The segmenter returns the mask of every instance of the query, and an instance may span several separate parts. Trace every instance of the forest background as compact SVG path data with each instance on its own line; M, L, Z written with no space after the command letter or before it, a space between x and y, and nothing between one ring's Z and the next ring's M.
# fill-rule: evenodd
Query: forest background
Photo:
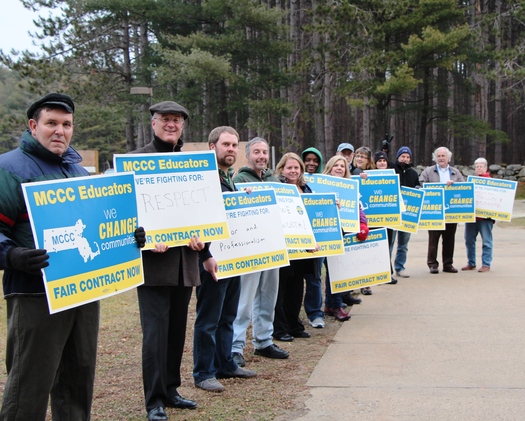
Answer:
M392 137L391 160L398 147L407 145L412 149L415 164L431 164L431 153L437 146L447 146L454 152L454 163L468 165L481 155L491 163L524 163L525 96L525 1L496 0L376 0L368 1L266 0L21 0L25 7L40 13L34 38L39 52L0 51L0 153L15 148L27 123L25 111L34 98L54 90L70 94L76 101L74 148L98 150L102 170L112 161L112 154L132 150L148 142L151 137L148 108L151 103L173 99L188 108L191 116L183 137L186 142L205 142L210 129L222 124L237 128L243 141L261 135L277 150L277 160L282 153L316 146L326 159L335 153L338 143L345 142L378 150L385 136Z

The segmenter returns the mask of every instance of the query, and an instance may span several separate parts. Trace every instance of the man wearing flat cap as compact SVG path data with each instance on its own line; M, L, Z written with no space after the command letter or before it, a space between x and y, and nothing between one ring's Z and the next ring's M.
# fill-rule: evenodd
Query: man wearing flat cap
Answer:
M50 315L47 302L41 270L49 264L46 250L36 249L22 192L21 183L85 176L90 174L80 165L81 157L70 145L73 129L74 102L69 96L58 93L51 93L32 104L27 113L29 129L23 133L19 147L0 156L0 269L4 269L3 290L6 301L8 326L6 352L7 379L4 389L0 420L45 420L50 394L53 420L89 420L93 393L99 320L99 302L94 302Z
M209 245L202 242L195 236L187 246L167 248L164 244L157 244L156 249L142 252L144 272L144 285L137 288L143 337L142 354L142 364L145 399L148 420L152 421L167 420L165 408L170 407L185 409L193 409L198 406L194 401L181 397L177 390L181 384L180 369L184 347L188 308L189 303L194 286L200 285L199 266L199 256L203 262L210 258ZM136 150L130 153L157 153L180 152L183 145L181 137L185 123L189 116L187 109L173 101L164 101L149 107L152 117L151 122L154 134L153 140L142 148Z

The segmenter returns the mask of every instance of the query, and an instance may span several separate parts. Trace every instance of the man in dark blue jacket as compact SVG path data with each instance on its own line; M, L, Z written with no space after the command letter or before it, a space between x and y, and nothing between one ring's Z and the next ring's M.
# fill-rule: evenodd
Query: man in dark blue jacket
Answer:
M41 270L49 264L46 249L36 249L22 192L21 183L85 176L90 175L80 164L82 158L70 145L73 129L74 102L69 96L58 93L50 93L32 104L27 113L29 128L22 136L19 148L0 156L0 269L4 270L3 282L4 296L6 300L8 326L6 352L7 380L5 384L0 420L45 420L50 394L53 419L62 420L89 420L93 393L99 321L99 302L94 302L50 315Z

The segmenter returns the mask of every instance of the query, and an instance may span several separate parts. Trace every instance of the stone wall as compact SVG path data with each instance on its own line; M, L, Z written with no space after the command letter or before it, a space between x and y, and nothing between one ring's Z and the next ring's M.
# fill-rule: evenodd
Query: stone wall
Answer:
M503 165L496 165L494 164L489 166L489 170L491 174L491 177L495 178L504 179L522 182L525 182L525 165L515 164ZM475 171L473 166L464 166L458 165L454 166L461 171L465 178L469 175L475 175ZM415 167L416 171L420 174L426 167L420 165Z

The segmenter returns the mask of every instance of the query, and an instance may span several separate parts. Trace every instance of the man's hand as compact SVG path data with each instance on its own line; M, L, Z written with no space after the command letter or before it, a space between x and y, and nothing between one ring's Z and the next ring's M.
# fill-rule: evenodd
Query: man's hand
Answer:
M357 239L360 241L365 241L367 238L369 231L369 229L367 225L363 223L360 223L360 230L357 234Z
M23 247L14 247L7 252L7 262L11 268L29 273L33 275L41 275L41 269L50 266L48 261L49 257L45 249L31 249Z
M168 250L169 247L166 244L162 243L156 243L155 246L155 248L151 250L154 253L163 253Z
M201 242L198 236L193 236L190 241L188 245L188 247L192 250L196 251L200 251L204 249L205 245L203 242Z
M143 227L137 227L134 233L135 240L139 248L143 248L145 246L146 242L146 235L145 231Z
M209 258L203 262L203 266L206 271L209 272L215 281L215 282L219 282L216 274L218 271L218 266L216 260L212 257L210 258Z

